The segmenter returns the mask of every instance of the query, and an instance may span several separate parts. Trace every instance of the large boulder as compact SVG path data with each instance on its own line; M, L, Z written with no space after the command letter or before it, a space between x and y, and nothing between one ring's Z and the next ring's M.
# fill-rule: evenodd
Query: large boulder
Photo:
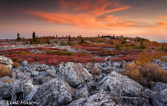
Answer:
M167 106L167 89L163 89L165 90L162 90L155 95L152 100L152 102L153 106Z
M158 82L154 82L151 88L152 90L156 92L157 93L153 96L152 97L152 104L155 106L166 106L167 104L167 83Z
M49 81L50 82L45 83L38 88L37 91L33 97L33 99L31 100L36 101L41 104L39 105L41 106L54 106L63 105L67 104L72 101L73 94L72 91L71 87L63 80L53 79Z
M140 84L129 78L125 76L123 76L118 73L114 71L112 72L107 76L102 79L98 84L97 88L100 89L107 90L111 92L111 94L115 95L116 96L123 96L138 97L142 94L143 88Z
M65 79L67 83L71 86L76 87L79 85L81 85L85 83L85 81L89 81L93 79L92 75L79 63L67 62L69 63L67 63L64 65L60 64L59 66L60 66L58 71L57 74L58 72L58 77L61 78Z
M9 58L2 56L0 56L0 64L6 65L10 70L12 69L13 65L13 61Z
M25 96L33 87L34 87L32 83L33 82L31 78L25 74L20 72L20 74L19 72L17 76L16 74L16 78L14 81L13 79L8 77L4 77L0 79L0 97L3 98L7 98L11 96L11 92L12 92L14 86L14 89L16 94L19 93L24 93Z
M102 91L98 92L98 93L91 96L87 98L81 98L70 103L68 106L118 106L123 105L117 101L115 97L114 99L114 95L113 97L109 92L103 91Z

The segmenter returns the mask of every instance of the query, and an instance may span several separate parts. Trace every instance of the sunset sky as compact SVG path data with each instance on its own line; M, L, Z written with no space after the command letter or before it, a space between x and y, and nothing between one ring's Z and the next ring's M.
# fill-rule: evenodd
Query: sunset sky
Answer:
M81 34L83 36L97 36L99 33L100 35L111 34L129 36L135 37L138 36L146 38L153 40L160 41L167 40L167 0L0 0L0 38L16 38L17 33L20 33L21 36L27 38L32 36L32 32L35 31L37 35L41 36L46 35L44 36L53 35L69 35L76 36Z

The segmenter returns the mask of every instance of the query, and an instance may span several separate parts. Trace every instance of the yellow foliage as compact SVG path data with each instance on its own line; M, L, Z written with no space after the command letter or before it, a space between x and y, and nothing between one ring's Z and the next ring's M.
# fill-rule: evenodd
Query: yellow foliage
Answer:
M153 81L158 82L162 82L166 83L167 81L167 72L161 69L161 67L154 63L146 63L142 65L141 65L134 63L130 65L127 65L126 69L127 71L123 73L123 74L128 76L136 81L142 83L140 84L145 84L144 79L148 80L146 81L148 82Z
M139 55L136 61L136 64L139 65L144 65L149 62L153 61L155 59L160 58L166 54L155 53L157 54L151 54L143 53Z
M140 69L140 67L134 63L130 64L132 65L127 65L126 69L128 70L124 73L123 74L128 76L136 81L138 81L139 82L142 78L142 76L139 69Z
M10 70L9 69L6 65L0 64L0 78L6 76L11 76L12 75Z

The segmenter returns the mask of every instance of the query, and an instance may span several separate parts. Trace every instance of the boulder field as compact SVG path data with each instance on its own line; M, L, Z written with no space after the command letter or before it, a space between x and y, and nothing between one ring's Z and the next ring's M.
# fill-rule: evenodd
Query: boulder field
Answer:
M16 101L21 101L30 102L32 101L37 104L30 104L33 106L62 106L60 105L69 106L167 106L167 84L160 82L154 82L151 87L152 88L147 88L143 86L126 76L122 75L118 72L125 71L118 66L122 65L129 64L123 61L121 62L115 62L107 61L103 63L96 63L91 66L84 65L80 63L66 62L68 63L62 63L57 66L49 66L45 64L33 63L28 63L26 60L20 63L20 66L12 69L13 61L6 57L0 56L0 64L6 65L10 68L13 73L13 77L9 77L7 76L0 78L0 106L9 106L9 103L11 100ZM91 69L96 66L96 69L100 70L100 74L95 76L91 75ZM159 63L160 64L159 60L157 60Z

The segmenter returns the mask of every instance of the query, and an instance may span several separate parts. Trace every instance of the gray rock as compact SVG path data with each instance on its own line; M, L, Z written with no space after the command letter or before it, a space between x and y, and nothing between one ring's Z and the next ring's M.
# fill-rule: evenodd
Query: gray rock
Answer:
M109 92L104 91L100 91L100 92L89 97L85 99L83 98L76 100L69 104L68 106L118 106L123 105L117 101Z
M0 106L9 106L8 101L4 100L0 98Z
M68 105L66 106L84 106L84 103L88 100L85 98L81 98L73 101Z
M37 71L32 71L30 72L32 77L35 77L39 76L39 72Z
M33 100L38 102L40 106L53 106L64 105L72 101L72 98L73 94L71 88L64 80L53 79L48 82L40 86L37 90L37 91L33 97Z
M50 68L49 67L49 66L45 64L41 64L37 67L37 71L44 71Z
M58 77L65 79L67 83L71 86L75 87L81 84L83 84L86 82L84 81L89 81L93 79L92 75L83 67L82 66L80 63L75 63L69 62L64 65L66 66L61 65L58 71L59 75L58 73Z
M143 96L146 98L151 99L155 96L156 92L149 89L145 89L143 93Z
M46 83L52 79L53 78L49 76L47 77L42 77L40 81L41 85L42 84Z
M16 95L18 93L24 93L25 95L33 88L32 79L31 79L26 75L25 74L23 75L24 74L20 75L22 74L18 75L14 81L15 85L14 87ZM7 98L11 96L12 89L13 85L13 79L8 77L3 77L2 79L1 77L0 84L0 97L5 98Z
M165 90L162 90L156 94L153 98L152 102L153 106L167 106L167 89L163 89Z
M54 78L56 78L57 74L56 76L56 70L53 70L49 69L48 68L47 73Z
M49 73L45 71L41 71L40 73L39 71L39 75L42 75L46 77L48 74Z
M141 97L122 97L121 103L126 104L125 106L151 106L151 104L150 104L148 99Z
M28 65L28 61L25 60L20 63L20 65L24 67L24 66Z
M154 83L151 87L152 90L158 92L162 90L167 89L167 83L158 82L154 82Z
M88 96L88 91L86 87L84 88L78 89L76 92L76 97L77 99L82 98L87 98Z
M31 63L33 64L29 64L25 66L21 69L21 71L26 72L36 71L38 66L39 66L39 64Z
M138 97L142 94L143 88L140 84L125 76L123 76L114 71L104 78L99 82L97 87L98 89L102 89L110 91L111 93L112 94L119 97L120 96L125 96Z
M32 101L32 99L35 94L36 93L39 86L35 85L37 86L34 86L26 96L24 100L27 101Z

